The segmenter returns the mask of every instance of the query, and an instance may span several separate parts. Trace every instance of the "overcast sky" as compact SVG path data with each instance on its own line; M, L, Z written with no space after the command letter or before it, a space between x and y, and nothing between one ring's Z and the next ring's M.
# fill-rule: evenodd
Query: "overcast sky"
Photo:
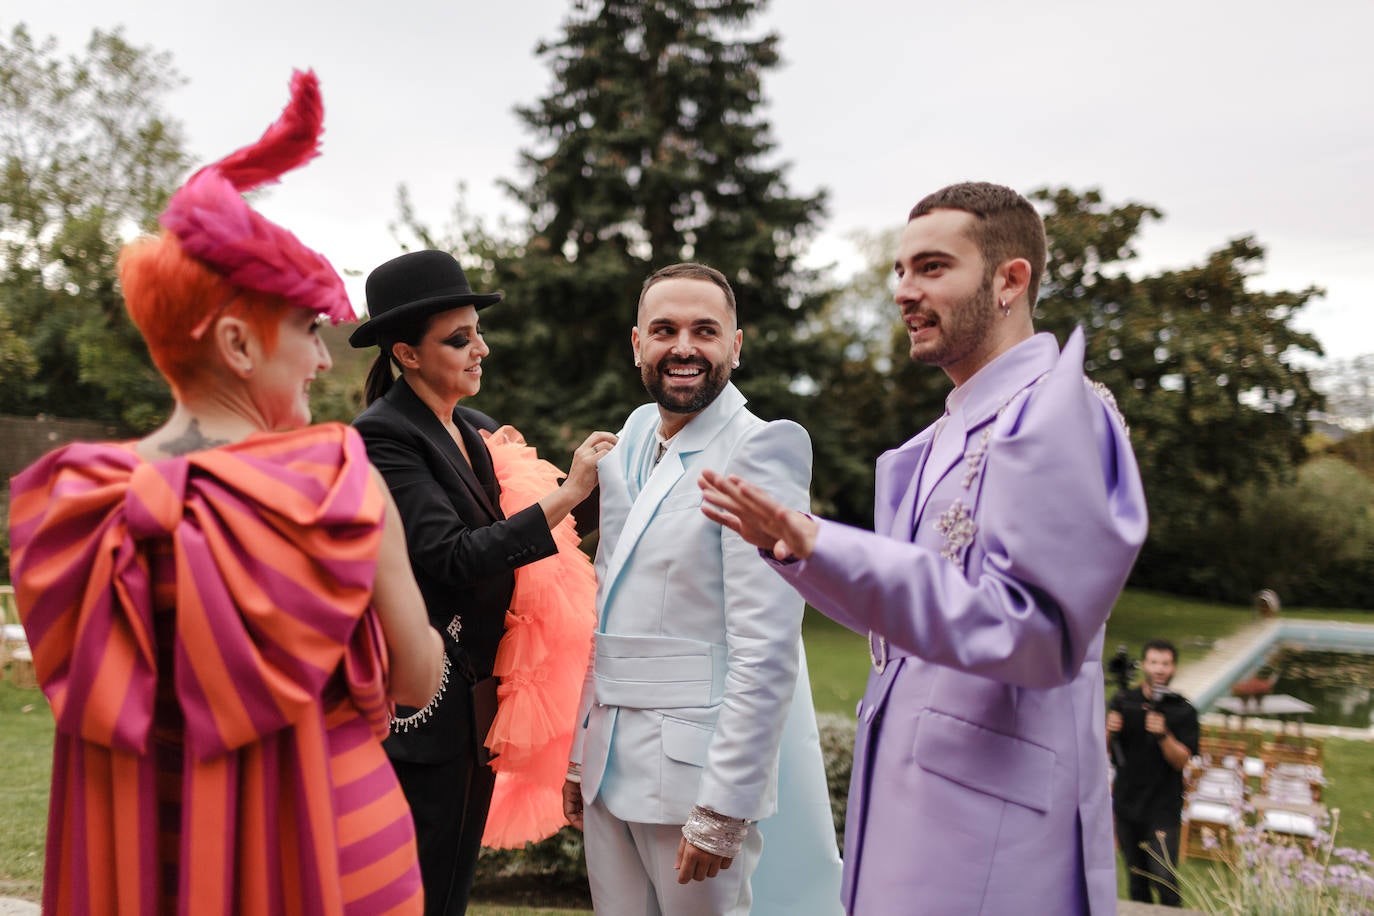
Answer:
M924 3L893 0L775 0L756 28L778 31L785 63L765 80L766 107L793 192L829 191L830 212L810 259L853 266L847 233L898 225L918 197L952 181L986 178L1027 191L1046 184L1101 188L1109 200L1153 203L1166 214L1141 240L1141 268L1189 265L1233 237L1253 233L1269 251L1260 287L1328 290L1299 319L1336 358L1374 351L1374 139L1374 3L1367 0L1245 0L1157 0L1153 3L1013 2ZM187 82L166 104L186 127L189 150L200 164L256 138L284 104L291 67L314 67L321 79L327 113L324 155L261 198L258 207L330 257L341 270L362 273L400 251L390 231L398 184L409 185L424 219L442 224L464 181L470 210L490 218L517 213L495 182L517 176L518 151L531 144L512 108L538 99L551 82L547 68L533 53L537 41L556 37L571 5L565 0L336 0L326 3L202 0L46 0L8 6L0 25L26 22L35 38L54 35L65 53L80 50L93 28L123 27L130 42L170 52ZM349 289L361 307L362 280L350 276Z

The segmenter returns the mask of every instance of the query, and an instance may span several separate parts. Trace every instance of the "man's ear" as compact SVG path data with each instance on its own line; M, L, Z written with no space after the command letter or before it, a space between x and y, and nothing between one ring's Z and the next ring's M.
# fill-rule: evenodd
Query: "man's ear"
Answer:
M215 349L224 365L232 372L240 377L245 378L253 373L255 361L260 357L260 350L255 346L256 338L252 330L244 320L231 316L223 316L216 320L212 331Z
M633 360L636 367L641 366L641 361L639 353L639 347L640 343L638 327L636 326L631 328L631 343Z
M418 352L412 346L403 342L392 343L391 356L401 367L414 370L418 368L419 362Z
M1010 303L1027 294L1031 275L1031 265L1026 258L1013 258L1002 263L997 270L994 280L994 299Z
M732 359L732 368L738 368L740 364L743 335L742 329L736 329L734 337Z

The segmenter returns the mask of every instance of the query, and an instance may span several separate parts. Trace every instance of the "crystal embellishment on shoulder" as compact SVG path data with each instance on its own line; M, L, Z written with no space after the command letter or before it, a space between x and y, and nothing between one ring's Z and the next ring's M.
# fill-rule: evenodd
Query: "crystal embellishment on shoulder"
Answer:
M1094 393L1110 410L1119 422L1128 438L1130 434L1130 427L1112 391L1104 383L1084 376L1085 383Z
M970 489L982 470L992 432L992 426L990 423L982 432L976 446L965 454L964 458L966 467L962 482L962 486L966 489Z

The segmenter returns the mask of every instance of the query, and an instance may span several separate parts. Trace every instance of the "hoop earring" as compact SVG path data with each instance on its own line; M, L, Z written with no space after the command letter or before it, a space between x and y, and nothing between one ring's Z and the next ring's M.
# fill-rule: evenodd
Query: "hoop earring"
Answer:
M1010 308L1006 302L1004 298L999 301L999 306L1002 313L1004 317L1009 317L1010 312Z

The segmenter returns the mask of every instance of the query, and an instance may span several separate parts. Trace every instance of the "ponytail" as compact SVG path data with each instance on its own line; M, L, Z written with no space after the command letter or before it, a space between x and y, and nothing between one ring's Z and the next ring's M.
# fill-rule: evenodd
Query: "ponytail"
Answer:
M364 407L369 406L388 392L394 383L391 367L393 360L392 352L396 343L404 343L414 347L419 345L438 313L431 313L398 324L394 323L378 331L377 340L379 351L366 377L364 391Z
M368 406L385 395L393 385L393 379L389 355L384 348L378 354L369 370L365 381L364 400L364 406Z

